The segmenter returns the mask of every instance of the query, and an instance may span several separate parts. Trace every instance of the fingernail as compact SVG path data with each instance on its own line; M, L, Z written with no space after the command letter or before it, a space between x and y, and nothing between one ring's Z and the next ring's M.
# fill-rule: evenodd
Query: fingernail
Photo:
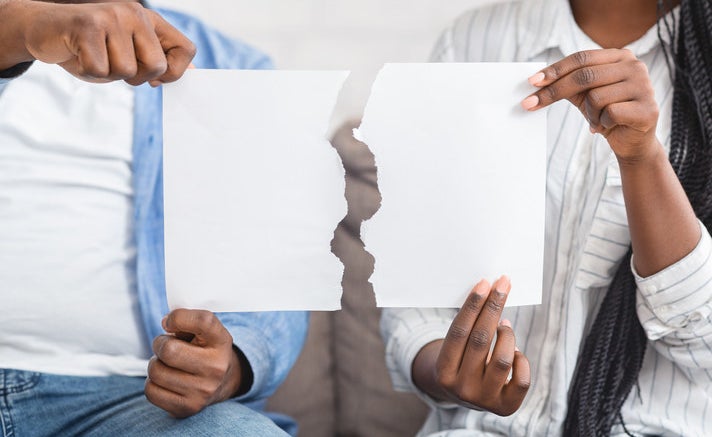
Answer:
M597 132L593 125L591 125L590 124L589 129L592 134L595 134Z
M483 279L474 287L473 291L477 294L481 296L485 296L489 294L490 287L487 281Z
M511 283L509 277L505 275L502 275L497 281L496 290L499 292L503 293L508 294L511 289Z
M545 78L545 74L543 72L539 72L535 74L528 78L528 81L531 85L536 86L542 82L543 82Z
M507 319L503 319L502 321L501 319L500 325L503 326L507 327L512 328L512 326L511 322Z
M165 316L162 320L161 322L161 326L165 329L166 329L166 324L168 317L169 316Z
M520 352L520 349L516 346L515 345L515 350L516 352Z
M539 97L536 95L531 95L525 99L521 102L521 106L526 110L530 110L537 106L539 103Z

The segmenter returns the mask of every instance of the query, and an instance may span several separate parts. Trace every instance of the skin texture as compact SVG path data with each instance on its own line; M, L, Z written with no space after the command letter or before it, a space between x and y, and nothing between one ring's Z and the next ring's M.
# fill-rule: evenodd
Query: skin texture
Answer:
M196 51L194 44L154 12L131 0L107 2L97 0L44 2L25 0L0 0L0 71L23 62L36 60L57 64L78 78L93 82L124 80L134 86L148 81L155 86L179 79L190 65ZM150 360L145 392L148 400L178 418L188 417L210 405L247 392L251 386L253 378L252 370L244 355L233 344L233 338L215 315L206 311L180 309L172 312L162 322L166 333L153 341L154 357Z
M59 65L78 78L93 82L103 82L123 80L134 86L148 81L154 86L174 81L180 78L188 67L196 52L194 44L157 14L132 1L114 2L81 2L84 4L55 3L25 0L0 0L0 71L21 63L35 60Z
M182 418L194 415L210 405L247 392L250 386L251 372L243 357L233 346L233 338L215 315L207 311L177 309L164 318L163 324L166 334L156 337L153 343L154 356L149 363L145 392L149 401L178 418Z
M529 80L541 89L525 101L524 106L533 111L539 110L559 100L566 99L578 108L591 125L591 130L605 137L619 161L636 269L642 276L650 276L679 261L692 251L702 236L696 216L655 132L658 120L658 109L646 67L628 50L608 49L577 53L537 73Z
M604 135L619 162L636 269L644 277L652 275L681 260L695 248L702 235L696 216L656 134L659 112L646 66L629 51L621 48L642 36L657 20L657 2L653 0L571 0L572 10L578 23L589 36L606 49L576 53L533 75L528 81L540 90L523 100L522 106L529 111L538 111L560 100L567 100L579 109L591 126L591 133ZM506 324L497 327L496 311L483 322L473 316L462 316L463 312L475 307L476 298L471 295L454 321L447 338L426 345L417 356L413 364L413 379L416 386L435 399L453 402L469 408L486 410L501 415L511 414L519 408L529 383L528 363L524 372L525 356L520 352L511 353L515 338ZM481 344L491 344L493 337L478 332L477 326L483 326L488 333L503 331L504 344L495 343L495 349L508 351L490 362L500 362L503 371L508 358L514 357L512 363L515 386L497 390L501 380L481 370L491 367ZM451 344L466 332L470 333L467 348L480 351L461 354L460 369L474 369L475 375L454 371L458 356ZM482 291L486 288L481 282L475 289ZM679 4L678 0L668 2L670 7ZM447 361L452 367L442 365Z
M594 41L603 48L620 48L642 37L657 21L657 0L570 0L572 11L575 19L580 28ZM680 0L665 0L666 13L680 4Z
M473 409L484 409L499 415L512 415L522 403L530 385L530 369L528 359L516 349L514 333L508 321L498 322L511 287L509 279L503 276L491 286L484 280L476 285L455 318L444 340L432 342L420 351L413 365L413 377L416 384L433 397L441 401L452 402ZM494 347L490 355L491 347L495 334Z

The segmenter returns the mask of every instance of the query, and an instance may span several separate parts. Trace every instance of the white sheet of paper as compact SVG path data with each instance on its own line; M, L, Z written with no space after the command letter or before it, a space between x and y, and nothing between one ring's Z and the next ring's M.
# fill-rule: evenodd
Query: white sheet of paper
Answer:
M349 72L245 71L188 70L182 80L164 87L164 157L165 247L167 296L170 308L194 308L215 311L334 310L340 308L343 265L329 250L334 230L346 214L344 170L338 155L325 137L335 103Z
M545 66L537 63L504 63L446 64L389 64L382 69L374 85L362 125L355 133L375 153L382 207L364 227L363 238L366 248L375 258L375 272L371 278L380 307L460 307L476 282L483 278L492 281L504 273L510 277L513 287L508 300L509 306L541 303L543 266L546 171L546 112L528 113L519 106L520 101L534 90L525 79Z

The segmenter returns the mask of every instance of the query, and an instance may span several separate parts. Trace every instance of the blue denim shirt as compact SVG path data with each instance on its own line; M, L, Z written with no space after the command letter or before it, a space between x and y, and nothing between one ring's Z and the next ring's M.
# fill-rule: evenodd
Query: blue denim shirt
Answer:
M137 250L137 281L138 295L145 329L150 341L162 333L161 320L168 311L165 292L162 156L163 141L162 122L162 91L143 84L135 89L134 135L133 143L134 227ZM241 349L252 366L254 381L251 390L236 400L256 409L263 409L266 398L271 395L286 377L302 348L307 333L308 315L304 312L275 312L271 313L223 313L217 315L232 335L235 345ZM195 43L198 51L193 63L197 68L220 69L271 69L271 61L260 52L242 43L229 39L190 16L169 10L157 9L160 14ZM9 80L0 78L0 94Z

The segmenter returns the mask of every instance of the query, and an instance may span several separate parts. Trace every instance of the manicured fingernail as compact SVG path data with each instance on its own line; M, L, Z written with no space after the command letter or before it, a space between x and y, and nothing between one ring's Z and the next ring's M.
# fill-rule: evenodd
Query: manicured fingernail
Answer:
M589 129L592 134L595 134L597 132L594 126L590 124Z
M536 95L531 95L525 99L521 102L521 106L526 110L531 110L536 107L539 103L539 97Z
M490 287L487 281L483 279L474 287L473 291L477 294L481 296L485 296L489 294L490 288Z
M507 319L503 319L502 321L501 319L500 325L503 326L507 327L512 328L512 326L511 322Z
M543 72L539 72L528 78L528 81L531 85L536 86L542 82L543 82L545 78L545 74Z
M520 349L516 346L515 345L515 350L516 352L520 352Z
M511 283L509 277L505 275L503 275L497 280L495 288L499 292L507 294L510 292L511 288Z

